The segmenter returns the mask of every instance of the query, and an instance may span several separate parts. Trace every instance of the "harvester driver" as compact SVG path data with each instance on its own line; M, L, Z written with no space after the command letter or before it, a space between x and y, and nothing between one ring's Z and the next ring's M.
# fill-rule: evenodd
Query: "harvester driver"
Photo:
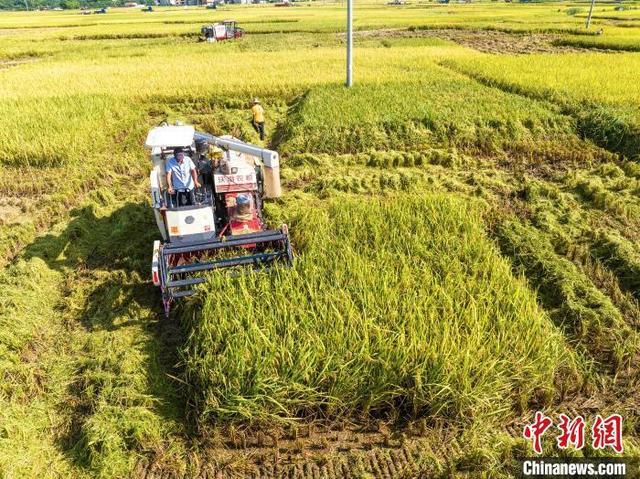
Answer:
M182 149L174 149L174 156L169 159L166 164L166 178L171 202L173 206L183 206L192 205L195 203L194 190L194 185L199 188L201 186L198 181L196 168L190 157L185 155Z
M236 213L233 218L239 221L250 221L253 217L251 207L251 201L249 195L243 194L239 194L236 200L237 202Z

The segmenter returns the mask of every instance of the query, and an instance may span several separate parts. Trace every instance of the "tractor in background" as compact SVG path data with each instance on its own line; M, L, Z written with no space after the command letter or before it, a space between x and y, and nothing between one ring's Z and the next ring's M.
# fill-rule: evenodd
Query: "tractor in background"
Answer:
M242 38L244 34L244 30L238 27L236 20L226 20L219 23L204 25L201 28L200 41L215 42Z

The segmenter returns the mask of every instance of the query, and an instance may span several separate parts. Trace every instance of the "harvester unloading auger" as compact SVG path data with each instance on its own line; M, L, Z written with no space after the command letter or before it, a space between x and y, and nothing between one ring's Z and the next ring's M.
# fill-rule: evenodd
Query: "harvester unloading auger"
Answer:
M183 125L163 125L150 130L145 145L151 149L152 170L150 174L152 205L162 241L156 240L153 247L152 271L153 283L161 288L163 305L168 316L173 300L195 293L194 286L205 281L204 273L211 270L249 266L254 269L267 267L277 262L292 263L293 257L287 226L283 224L278 230L268 230L262 218L262 199L281 196L279 173L279 157L277 152L246 143L229 136L218 137L195 131L194 127ZM178 147L193 159L201 187L189 191L179 189L170 195L166 178L166 164Z

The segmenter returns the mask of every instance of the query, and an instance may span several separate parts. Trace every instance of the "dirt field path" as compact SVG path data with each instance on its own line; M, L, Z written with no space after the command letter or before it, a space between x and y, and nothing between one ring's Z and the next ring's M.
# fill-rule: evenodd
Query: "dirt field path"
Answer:
M519 34L488 30L444 29L433 28L435 29L411 30L385 29L355 32L356 38L368 39L373 38L438 38L451 41L486 53L507 54L556 53L563 52L574 52L580 50L573 47L554 45L553 40L557 39L559 35L539 33L527 33Z

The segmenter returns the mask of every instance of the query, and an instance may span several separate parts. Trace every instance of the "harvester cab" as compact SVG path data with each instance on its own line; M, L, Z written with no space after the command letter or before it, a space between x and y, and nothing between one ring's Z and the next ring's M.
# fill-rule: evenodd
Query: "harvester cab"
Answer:
M278 198L281 194L279 171L279 157L277 152L246 143L229 136L218 137L195 131L194 127L182 125L164 125L151 129L145 143L151 151L152 170L150 176L152 205L162 240L155 241L153 246L152 275L154 284L160 287L166 315L175 299L193 294L195 285L205 281L204 273L217 269L247 267L259 270L277 263L292 264L293 258L287 225L275 230L267 229L262 214L263 198ZM167 164L173 156L175 149L181 149L194 162L200 187L170 193L165 173Z
M238 27L235 20L226 20L222 22L202 26L200 39L209 42L213 42L241 38L244 34L244 30Z

